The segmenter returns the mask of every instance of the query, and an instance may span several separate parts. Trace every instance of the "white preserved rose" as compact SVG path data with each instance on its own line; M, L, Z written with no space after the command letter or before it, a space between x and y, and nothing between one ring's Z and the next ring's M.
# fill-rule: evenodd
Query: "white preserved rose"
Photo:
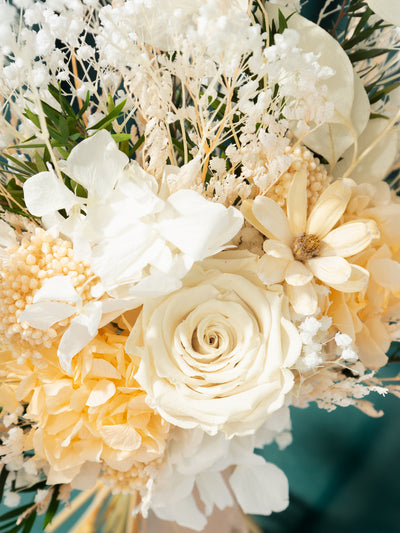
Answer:
M199 427L212 435L222 430L227 436L251 434L274 412L282 406L293 384L293 376L290 368L299 356L301 344L297 328L289 321L288 303L281 286L263 287L256 275L258 257L246 252L235 251L221 253L216 259L209 259L195 265L184 281L183 287L168 296L146 301L140 316L127 342L127 351L142 357L137 379L148 395L147 401L160 415L173 424L183 428Z

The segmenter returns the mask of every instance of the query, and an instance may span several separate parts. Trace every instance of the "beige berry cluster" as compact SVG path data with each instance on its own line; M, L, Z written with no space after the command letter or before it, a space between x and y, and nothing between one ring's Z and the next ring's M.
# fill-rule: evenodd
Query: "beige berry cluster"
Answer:
M290 185L294 176L297 171L304 170L308 177L308 185L307 189L308 207L309 212L315 204L323 191L329 184L331 180L325 167L320 163L319 159L315 158L311 151L302 145L295 148L288 146L285 150L285 154L291 158L292 162L289 168L269 190L266 194L283 208L286 208L286 201Z
M144 495L146 491L148 481L153 477L162 464L162 458L159 458L146 463L135 462L127 472L120 471L110 467L105 463L103 463L102 468L101 480L111 489L112 493L120 493L131 494L138 492L142 495Z
M72 283L84 302L90 300L90 289L96 282L92 271L86 262L76 261L73 256L72 244L68 241L54 237L42 229L36 229L34 233L23 237L19 246L13 248L9 248L2 258L2 266L0 276L0 300L2 304L0 311L0 344L13 351L15 356L24 358L35 353L36 357L41 347L49 348L65 329L69 322L69 318L44 331L33 328L25 322L18 323L18 318L25 308L33 302L34 295L43 285L45 281L55 276L68 275L71 279Z

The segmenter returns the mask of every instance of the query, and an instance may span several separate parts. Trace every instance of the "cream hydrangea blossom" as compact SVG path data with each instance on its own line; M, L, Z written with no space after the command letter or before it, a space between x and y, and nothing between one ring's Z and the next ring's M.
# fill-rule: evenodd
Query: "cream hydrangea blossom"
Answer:
M212 437L198 428L190 430L175 429L171 432L163 464L157 473L152 491L151 508L160 519L176 521L181 526L201 531L207 523L206 516L210 515L215 507L222 509L233 505L232 492L243 512L248 513L268 515L272 512L280 512L288 506L288 482L284 473L276 466L268 462L262 457L254 453L254 447L264 445L266 441L261 434L278 434L274 430L275 420L271 427L267 422L259 431L251 436L228 439L220 432ZM275 413L278 419L286 419L286 410L280 410ZM193 495L194 485L198 492L198 502Z
M318 303L317 294L313 284L314 277L324 284L342 292L357 292L366 287L369 275L367 270L348 261L347 258L353 256L368 247L372 240L379 237L379 231L374 221L359 219L340 225L340 220L351 197L351 191L354 184L351 180L338 180L327 187L307 217L307 174L302 171L295 174L288 195L286 212L271 199L259 196L253 201L245 201L242 210L247 220L267 237L263 246L265 254L260 260L259 275L264 283L269 284L286 282L286 292L296 312L302 315L312 315L317 311Z
M52 171L39 173L28 180L24 185L24 194L27 207L33 215L40 216L47 227L54 227L73 241L75 256L88 260L94 273L101 279L103 291L113 291L128 298L159 295L178 288L182 277L188 272L194 262L219 252L241 227L243 219L238 211L206 200L192 190L181 190L164 199L158 195L158 183L135 162L128 163L127 157L119 151L109 132L102 130L92 137L82 142L72 150L63 170L75 181L87 190L87 198L76 195L65 186ZM64 208L68 215L65 219L57 212Z
M300 354L301 343L297 330L289 318L287 301L280 287L266 290L256 276L258 256L237 250L197 264L186 277L182 288L167 296L145 302L141 313L127 342L126 350L142 358L137 378L148 394L148 403L167 420L178 427L189 429L199 427L212 435L222 430L228 437L251 434L273 413L282 407L294 381L290 368Z

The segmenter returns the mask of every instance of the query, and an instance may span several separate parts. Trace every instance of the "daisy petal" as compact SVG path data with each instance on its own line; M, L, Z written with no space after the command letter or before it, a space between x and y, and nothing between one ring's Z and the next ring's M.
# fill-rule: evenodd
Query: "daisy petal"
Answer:
M281 207L275 202L269 198L258 196L252 204L252 210L255 217L264 229L263 233L270 238L279 240L290 246L293 240L293 236L290 230L287 218Z
M291 249L285 244L280 241L275 240L271 239L266 239L263 244L263 248L266 254L273 257L285 259L289 261L293 261L293 255Z
M285 274L285 281L290 285L298 286L302 286L308 283L313 279L313 275L307 267L302 263L298 261L292 261L288 267Z
M348 293L361 291L365 289L368 283L369 277L369 271L357 265L351 265L351 274L348 280L342 283L338 284L331 284L330 286L338 291Z
M379 237L379 231L375 222L371 220L364 222L351 222L343 225L331 231L322 239L322 243L328 247L321 251L322 257L326 254L332 255L332 250L335 255L343 257L348 257L356 254L362 251L370 244L372 240Z
M302 286L287 285L286 290L290 301L296 313L305 316L313 315L317 311L318 305L318 298L312 283L311 282L307 284Z
M268 255L264 255L259 262L258 271L258 275L262 282L268 285L282 282L285 278L285 272L289 262L287 259L275 257Z
M351 196L351 188L352 180L341 179L334 182L324 191L314 206L309 216L307 223L306 233L316 235L323 238L336 224L344 212Z
M343 257L333 256L329 256L327 257L319 257L307 260L306 264L313 274L324 283L328 285L335 284L339 284L343 283L349 279L351 274L351 266Z
M287 201L287 216L292 234L297 235L305 232L307 216L307 175L304 170L295 173L293 180L289 189Z

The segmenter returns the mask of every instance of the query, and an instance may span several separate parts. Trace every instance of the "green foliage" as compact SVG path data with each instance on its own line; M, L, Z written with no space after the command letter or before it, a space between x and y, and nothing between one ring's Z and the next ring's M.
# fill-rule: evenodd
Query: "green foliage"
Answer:
M125 118L124 110L126 99L116 105L111 95L108 96L107 114L99 121L88 129L84 118L85 113L93 104L90 93L86 94L85 100L78 111L74 109L60 87L49 85L48 90L50 94L58 104L58 109L42 100L41 104L47 129L49 134L49 144L63 159L67 159L72 149L85 139L102 129L109 131L121 150L129 157L133 157L144 141L143 136L134 144L129 133L116 131L116 125L121 123ZM33 136L18 145L10 146L0 159L0 179L3 185L0 194L0 206L3 210L25 216L29 216L24 202L23 191L23 183L30 177L40 172L47 171L52 164L51 155L47 144L40 138ZM42 126L40 116L27 107L23 115L42 132ZM85 196L86 192L76 183L63 173L64 183L79 196ZM19 151L25 155L22 161L18 156Z

